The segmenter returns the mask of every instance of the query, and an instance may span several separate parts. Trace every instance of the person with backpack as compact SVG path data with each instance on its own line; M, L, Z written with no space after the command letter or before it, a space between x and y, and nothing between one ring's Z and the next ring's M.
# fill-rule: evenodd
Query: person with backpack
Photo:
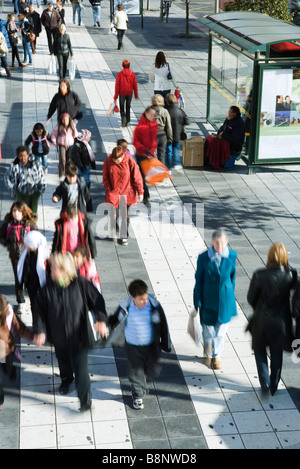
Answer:
M25 141L25 145L27 149L32 143L32 152L35 158L35 161L42 164L45 174L48 170L47 156L50 150L50 136L42 123L36 123L33 128L33 130L30 134Z

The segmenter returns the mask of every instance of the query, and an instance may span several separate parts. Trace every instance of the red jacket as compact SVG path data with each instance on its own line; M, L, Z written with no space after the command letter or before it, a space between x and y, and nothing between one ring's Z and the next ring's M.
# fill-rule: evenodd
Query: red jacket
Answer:
M136 150L136 154L142 156L149 156L146 154L146 150L149 150L153 155L157 147L157 142L158 122L151 122L143 115L142 115L139 122L134 131L132 143Z
M123 195L127 196L127 205L134 205L137 201L137 194L141 195L144 193L142 176L138 167L134 160L125 153L122 163L116 164L111 155L105 159L103 167L103 182L106 192L105 202L110 203L116 208L119 206L119 196Z
M127 69L123 68L121 72L118 73L116 77L115 90L114 100L116 100L117 99L119 95L130 95L134 92L135 97L137 100L138 96L138 92L136 76L130 69Z

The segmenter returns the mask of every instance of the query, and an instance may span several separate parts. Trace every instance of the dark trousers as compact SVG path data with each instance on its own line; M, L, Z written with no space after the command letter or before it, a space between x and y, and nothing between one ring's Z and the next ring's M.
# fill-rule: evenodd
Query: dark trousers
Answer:
M149 346L141 346L133 345L126 343L125 347L128 363L128 375L131 386L133 399L142 398L147 391L147 376L151 374L155 367L156 363L153 357L155 356L154 351L154 344L150 344Z
M16 59L19 65L21 65L21 61L20 59L17 45L12 45L12 65L14 65L15 59Z
M18 259L15 260L11 259L12 266L15 280L15 291L17 302L18 304L23 303L25 303L25 300L23 294L23 284L19 282L17 272Z
M281 375L282 364L283 356L283 350L277 347L270 346L270 368L271 372L269 375L269 369L268 364L267 353L265 347L258 349L254 350L254 352L257 368L260 383L262 388L265 389L269 387L271 391L276 391Z
M157 156L158 160L162 162L165 166L165 158L166 150L167 138L165 133L163 134L158 134L157 137Z
M9 355L4 359L2 359L3 363L1 361L0 364L0 404L1 406L4 402L4 388L3 377L4 373L8 375L10 377L8 378L13 378L14 371L15 371L13 363L14 354L12 353Z
M144 191L144 201L146 201L149 199L150 195L145 179L140 163L148 158L146 156L136 155L136 159L138 166L139 166L143 181Z
M118 49L120 49L123 43L123 39L125 32L125 30L119 29L117 29L117 33L118 45Z
M67 67L68 55L66 55L58 54L57 57L59 72L59 79L61 79L65 78L67 70Z
M75 382L78 395L81 406L89 402L91 397L90 392L90 379L88 371L88 350L72 350L69 348L63 348L61 349L56 347L55 350L60 372L60 376L62 380L66 380L72 382L75 375Z
M52 29L46 28L46 32L48 44L49 53L52 54L54 53L53 45L56 34L58 33L58 29Z
M120 95L119 97L120 113L122 120L126 117L126 120L128 124L130 121L130 110L132 98L132 95Z

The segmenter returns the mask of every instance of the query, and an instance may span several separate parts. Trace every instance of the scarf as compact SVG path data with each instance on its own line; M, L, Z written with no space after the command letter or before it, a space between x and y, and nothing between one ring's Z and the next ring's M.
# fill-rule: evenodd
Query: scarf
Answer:
M30 226L18 225L12 224L14 223L9 223L7 227L6 239L8 239L10 233L12 229L14 229L18 243L18 244L22 244L21 235L21 229L24 228L28 233L30 230Z
M38 253L37 258L36 268L39 279L40 285L42 288L46 282L46 272L45 263L49 256L49 251L46 238L38 231L34 230L27 233L24 237L24 247L21 254L20 258L18 262L17 271L18 279L20 283L22 282L24 263L28 252L26 247L33 249L37 249Z
M220 267L222 259L223 258L228 258L229 256L229 248L226 246L222 252L220 253L215 252L215 251L212 244L208 250L208 255L209 259L213 262L214 261L216 262L218 267Z

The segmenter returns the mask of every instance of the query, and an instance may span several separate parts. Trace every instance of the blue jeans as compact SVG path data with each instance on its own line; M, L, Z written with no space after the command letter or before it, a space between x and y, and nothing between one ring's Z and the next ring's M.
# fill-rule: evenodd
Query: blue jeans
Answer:
M93 15L94 25L97 25L95 24L100 23L101 13L101 6L99 5L95 6L92 6Z
M224 343L226 334L228 329L229 323L222 324L218 322L214 325L210 325L202 324L202 328L204 347L205 352L209 358L216 358L220 356L224 347Z
M30 65L32 62L32 57L31 46L29 41L27 41L26 37L22 37L22 42L24 54L24 62L27 62L27 57L28 55Z
M88 166L84 166L83 170L80 170L78 167L78 175L82 177L84 177L85 183L87 187L90 187L90 177L91 165L86 165Z
M41 154L39 155L35 155L35 161L38 163L42 164L43 168L48 168L47 155L43 155Z
M77 4L72 4L73 12L73 22L75 25L76 21L76 11L78 11L78 25L82 24L81 23L81 10L82 8L80 3L75 3Z
M170 169L175 166L179 165L182 166L181 158L179 152L180 142L173 142L166 145L166 152L165 156L166 166Z
M14 9L16 14L19 14L19 7L18 2L19 4L18 0L14 0Z

